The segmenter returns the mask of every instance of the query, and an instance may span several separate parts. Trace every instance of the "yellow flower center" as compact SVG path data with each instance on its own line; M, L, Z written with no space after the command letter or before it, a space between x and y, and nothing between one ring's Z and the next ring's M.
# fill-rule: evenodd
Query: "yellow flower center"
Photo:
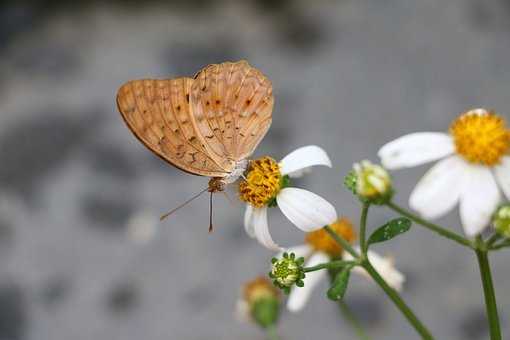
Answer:
M305 238L305 242L314 248L315 250L324 252L328 254L333 258L337 258L341 256L343 250L341 246L323 229L318 230L313 232L307 233ZM341 218L336 222L330 225L332 229L350 243L352 243L356 239L356 235L352 224L349 219L345 218Z
M252 304L262 299L269 298L279 298L279 292L269 280L265 277L260 276L251 281L246 283L243 288L243 294L244 300L250 304Z
M481 109L477 109L466 112L455 120L450 127L450 133L453 137L457 153L470 162L489 166L493 166L499 164L503 156L510 151L510 129L506 127L504 118L491 112Z
M246 180L241 181L239 185L240 199L258 208L262 207L267 204L270 200L274 198L279 191L281 187L282 176L280 172L280 168L277 162L273 159L267 156L250 162L248 173L246 176Z

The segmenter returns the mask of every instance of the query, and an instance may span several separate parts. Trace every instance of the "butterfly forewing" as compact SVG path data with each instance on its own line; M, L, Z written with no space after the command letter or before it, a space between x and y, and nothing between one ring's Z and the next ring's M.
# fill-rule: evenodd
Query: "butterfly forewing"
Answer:
M172 80L137 80L128 82L120 88L117 97L117 103L120 111L128 126L140 141L156 154L173 165L185 171L199 175L215 177L225 177L230 170L221 168L213 158L208 155L198 138L192 122L192 116L189 103L189 92L193 79L189 78L179 78Z
M192 107L195 113L203 111L209 126L217 127L216 140L221 141L223 147L231 158L235 160L243 159L249 156L266 133L271 123L271 117L274 100L270 81L259 71L251 66L245 61L234 63L224 63L216 65L210 65L198 73L192 87Z
M118 107L125 121L133 132L148 148L168 162L181 169L194 174L213 177L224 177L229 175L239 161L248 157L266 133L271 123L271 115L274 102L271 83L261 72L250 66L245 60L240 62L209 65L192 78L180 78L169 80L137 80L128 82L121 87L117 96Z

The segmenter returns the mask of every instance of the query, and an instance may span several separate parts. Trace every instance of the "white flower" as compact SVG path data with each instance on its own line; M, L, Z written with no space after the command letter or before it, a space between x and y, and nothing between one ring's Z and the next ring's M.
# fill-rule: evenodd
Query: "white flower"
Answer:
M413 167L433 161L440 160L420 181L410 196L409 205L425 218L434 219L443 216L459 204L461 221L465 232L470 237L478 235L490 224L491 217L501 200L500 188L509 200L510 198L510 132L502 117L482 109L476 109L467 112L456 119L450 127L449 134L436 132L413 133L399 138L383 146L378 153L382 163L387 169L395 169Z
M312 272L306 273L303 287L294 287L291 291L287 303L287 308L293 312L298 312L305 306L313 290L323 279L327 279L328 274L328 270L319 270ZM405 276L394 267L393 262L389 259L382 257L378 254L372 251L368 251L367 255L369 260L377 271L389 285L397 291L401 291L403 284L405 281ZM328 253L314 249L313 247L307 244L296 246L285 250L289 253L295 253L297 257L305 257L305 267L311 267L319 264L328 262L332 260L331 256ZM361 267L357 266L352 269L352 272L360 274L366 277L370 278L369 274ZM353 257L345 251L342 259L348 261L353 260ZM359 246L357 250L359 253Z
M337 219L337 214L335 209L328 201L313 193L303 189L288 187L282 184L286 177L295 177L303 173L303 171L313 166L320 165L331 167L331 162L325 151L317 146L304 146L292 152L277 163L267 156L251 162L249 171L245 180L240 183L240 198L247 203L244 220L245 229L249 236L255 238L264 246L273 250L282 250L273 240L268 230L267 211L268 204L276 202L283 214L298 228L306 232L313 231L333 222Z

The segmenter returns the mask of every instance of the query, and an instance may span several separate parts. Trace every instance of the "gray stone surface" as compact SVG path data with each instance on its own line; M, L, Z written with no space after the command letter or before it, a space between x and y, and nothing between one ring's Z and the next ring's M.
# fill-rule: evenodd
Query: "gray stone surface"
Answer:
M272 129L256 152L278 158L297 147L311 143L321 145L330 153L335 169L319 169L298 183L331 200L342 214L357 220L358 205L340 183L353 162L365 158L375 160L378 147L393 138L412 131L445 130L457 113L474 106L494 107L509 119L510 95L510 4L502 0L353 1L308 1L200 1L122 6L118 3L108 4L32 6L13 3L1 9L0 34L0 339L110 339L264 339L264 335L255 327L234 321L233 313L240 283L268 270L269 254L244 234L241 223L243 205L215 198L215 233L207 234L207 199L203 197L159 225L157 217L203 187L207 179L186 175L157 159L135 140L119 117L114 102L115 90L125 80L143 77L164 77L191 74L207 63L246 58L273 79L276 104ZM414 230L379 249L395 257L397 265L409 277L403 296L439 339L477 340L487 338L480 282L473 254L419 228ZM375 339L392 340L418 338L376 286L357 278L350 285L347 299ZM355 335L337 313L336 306L326 300L322 286L302 314L283 314L281 330L284 339L355 339ZM504 329L509 335L508 253L501 252L493 257L496 284ZM302 235L275 210L270 217L275 240L287 246L301 242ZM405 203L412 187L427 167L396 173L398 201ZM377 209L369 220L374 227L394 215L388 210ZM443 221L460 232L456 212ZM156 225L156 236L143 229L139 225Z

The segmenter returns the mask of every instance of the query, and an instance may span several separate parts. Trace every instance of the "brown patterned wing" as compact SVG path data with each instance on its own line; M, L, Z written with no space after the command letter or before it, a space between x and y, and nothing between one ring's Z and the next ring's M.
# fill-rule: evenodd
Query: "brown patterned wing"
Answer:
M129 81L120 88L117 95L117 104L120 112L128 126L138 139L155 154L171 164L187 172L198 175L214 177L224 177L232 170L233 165L220 159L216 155L211 155L201 134L197 133L197 129L190 105L190 91L194 80L190 78L180 78L171 80L156 80L150 79Z
M229 62L210 65L199 72L196 76L191 88L191 104L199 131L206 137L206 144L212 154L231 160L236 161L249 157L266 133L271 123L274 101L271 82L258 70L250 66L245 60L233 63Z

